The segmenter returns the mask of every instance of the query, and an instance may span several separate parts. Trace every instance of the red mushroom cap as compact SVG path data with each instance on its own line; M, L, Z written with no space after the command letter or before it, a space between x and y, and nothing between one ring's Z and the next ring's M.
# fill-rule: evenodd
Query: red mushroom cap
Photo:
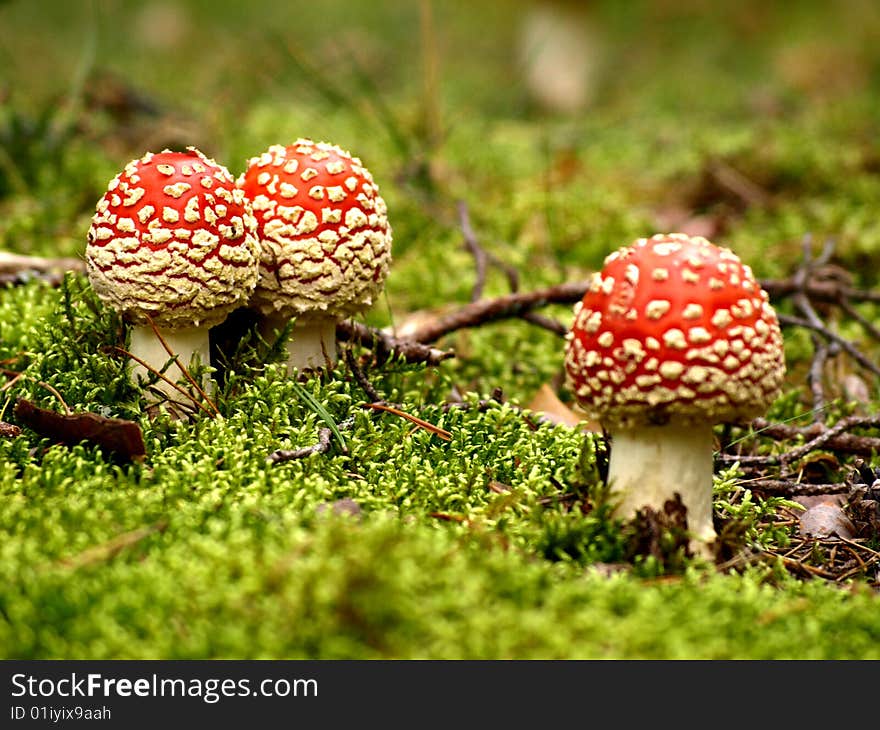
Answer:
M590 288L575 308L575 320L567 339L565 364L569 381L582 408L607 426L632 427L671 420L722 422L748 420L764 412L779 394L785 370L782 337L776 314L752 272L734 253L699 237L671 233L638 240L608 256L601 272L594 275Z
M107 193L99 200L88 235L86 257L90 281L100 297L136 324L147 324L147 314L159 326L168 328L210 326L223 320L232 309L245 303L256 283L259 248L254 234L255 224L250 205L229 171L192 147L186 152L147 153L141 159L132 161L110 182Z
M386 206L371 175L358 158L334 145L300 139L288 146L274 145L259 157L252 158L238 183L251 200L258 224L257 233L262 249L260 280L252 301L264 314L279 313L291 316L315 312L341 317L356 313L371 305L383 286L391 260L391 233Z

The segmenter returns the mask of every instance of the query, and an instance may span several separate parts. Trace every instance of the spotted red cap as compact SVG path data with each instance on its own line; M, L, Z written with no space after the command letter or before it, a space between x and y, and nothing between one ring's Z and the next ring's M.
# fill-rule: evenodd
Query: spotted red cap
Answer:
M185 152L148 153L130 163L110 182L108 190L98 203L88 235L86 256L89 278L99 297L136 324L146 324L148 314L158 326L170 328L209 326L221 322L232 309L245 303L256 284L259 249L255 236L255 224L249 203L228 170L191 147Z
M385 204L371 175L358 158L334 145L300 139L288 146L273 145L259 157L252 158L238 183L252 201L262 253L260 280L252 301L264 314L279 313L291 316L315 312L341 317L356 313L370 306L381 290L390 267L392 234Z
M606 426L634 427L651 423L663 423L673 417L680 421L736 422L760 416L779 394L785 371L782 336L774 310L750 269L735 254L700 237L672 234L642 239L607 256L602 272L595 274L586 295L575 307L575 321L567 337L565 365L569 381L581 406Z

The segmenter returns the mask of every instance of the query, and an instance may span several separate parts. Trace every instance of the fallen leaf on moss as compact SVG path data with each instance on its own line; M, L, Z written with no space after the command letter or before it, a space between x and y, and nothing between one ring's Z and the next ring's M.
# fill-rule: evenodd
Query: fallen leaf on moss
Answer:
M19 398L16 403L14 414L21 423L40 435L71 446L84 441L106 448L124 459L132 461L139 461L146 457L145 446L141 429L137 423L129 420L107 417L91 412L64 415L42 408L25 399Z
M12 424L0 421L0 437L4 437L13 438L20 434L20 428Z
M545 383L536 392L526 407L530 410L541 414L548 420L556 424L565 425L572 427L582 427L586 430L593 430L602 431L598 424L589 423L559 399L552 387Z

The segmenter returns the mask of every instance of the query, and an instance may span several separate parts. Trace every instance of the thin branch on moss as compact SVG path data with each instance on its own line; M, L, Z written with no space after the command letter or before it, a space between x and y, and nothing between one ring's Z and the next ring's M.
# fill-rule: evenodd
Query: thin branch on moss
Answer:
M26 376L24 376L30 380L34 380L37 384L50 392L60 403L66 415L71 415L72 411L57 389L47 383Z
M350 320L344 320L337 323L336 334L339 341L356 343L371 350L377 363L382 363L393 357L403 357L407 363L420 363L430 366L438 366L442 361L455 356L453 351L441 350L411 339L404 339L395 337L378 329Z
M511 292L517 292L519 288L519 273L515 267L494 255L481 246L471 223L467 202L459 201L457 207L460 226L466 246L474 258L477 271L477 278L471 296L471 302L481 299L485 282L488 266L494 266L502 272L507 280Z
M799 427L785 424L771 423L763 419L756 419L750 424L753 429L776 441L785 441L800 438L811 440L825 433L828 429L823 423L815 423L805 427ZM825 443L826 447L833 451L859 455L869 456L873 453L880 453L880 438L841 432L831 436Z
M166 519L151 525L126 532L119 535L105 543L88 548L80 553L69 558L65 558L60 561L63 566L76 569L97 563L104 562L114 557L123 550L133 546L154 534L164 532L168 525Z
M857 321L868 333L874 339L880 341L880 329L865 317L854 307L850 301L844 299L839 302L840 307L846 315Z
M273 464L302 459L313 454L322 454L327 452L330 446L332 433L330 428L324 427L318 430L318 439L317 443L313 445L292 450L284 450L280 449L273 452L266 459L267 463Z
M749 481L745 486L751 489L756 489L769 494L790 496L814 496L828 494L836 494L847 493L850 489L849 485L839 483L821 484L804 483L791 480L772 479L768 478Z
M43 381L36 379L23 372L16 372L14 376L0 388L0 392L4 392L14 386L20 379L26 379L35 383L50 392L60 403L66 415L72 415L72 410L58 390L51 385ZM14 371L1 370L4 374L11 375Z
M461 231L464 239L464 243L474 260L476 272L476 278L471 293L470 301L475 302L481 299L485 285L488 265L488 256L478 241L472 226L467 205L464 201L459 201L457 206Z
M836 437L852 429L860 427L880 427L880 416L851 416L840 420L837 424L821 433L803 445L779 456L780 463L786 465L797 461L807 454L825 446Z
M415 329L410 338L418 342L430 344L444 336L460 329L476 327L491 322L507 318L520 317L526 313L550 304L565 304L577 301L582 297L588 286L586 282L570 282L528 292L514 293L490 299L485 299L462 306Z
M378 392L368 379L362 368L360 367L354 354L350 348L345 348L345 355L346 362L354 377L363 391L372 402L384 402L384 398Z
M457 205L461 229L466 246L474 258L476 273L476 279L472 290L470 299L471 303L479 302L483 296L488 268L490 264L502 270L506 277L510 286L511 294L517 294L519 287L519 275L515 268L486 251L481 245L472 226L467 204L463 201L459 201ZM565 325L550 317L531 311L526 311L518 316L524 320L563 337L568 329Z
M14 371L2 370L3 374L7 376L7 377L13 373L16 373L2 386L0 386L0 392L4 392L9 389L13 387L17 382L25 376L24 372L18 372Z
M437 436L443 440L448 441L452 440L452 433L425 420L410 414L404 411L382 403L366 403L361 407L388 412L407 420Z
M489 399L481 399L475 404L463 400L456 389L450 399L442 405L442 411L447 412L453 409L469 409L473 408L480 413L503 404L504 400L503 389L500 387L495 387L491 393Z
M163 406L168 410L173 418L184 420L198 412L198 409L191 404L195 401L184 402L173 398L155 383L147 386L147 389L154 399L150 404L150 410Z
M830 354L830 348L822 342L815 335L811 335L814 351L807 377L807 381L812 395L812 412L814 421L820 421L822 412L826 406L826 401L823 384L823 377L825 366Z
M801 286L791 278L785 279L760 279L761 286L772 299L780 299L788 297L799 291L804 291L811 300L825 303L836 304L845 299L851 301L880 303L880 292L871 290L862 290L853 288L849 283L838 278L818 279L814 277Z
M563 338L567 333L569 329L566 325L552 317L533 311L528 311L520 316L521 319L544 329Z
M877 452L880 445L880 439L846 433L855 428L880 427L880 416L852 416L842 419L830 429L821 423L815 423L808 427L801 429L780 424L768 424L762 419L757 419L751 424L755 429L778 440L810 435L811 439L801 446L781 454L755 455L743 455L719 453L716 458L724 462L737 462L745 466L781 466L785 468L812 452L824 448L834 451L844 451L867 456ZM791 475L782 473L782 477Z
M849 355L861 365L875 374L880 378L880 367L863 354L849 341L837 334L831 331L823 325L815 325L807 319L786 315L778 314L779 323L803 327L815 331L829 341L829 344L836 343Z

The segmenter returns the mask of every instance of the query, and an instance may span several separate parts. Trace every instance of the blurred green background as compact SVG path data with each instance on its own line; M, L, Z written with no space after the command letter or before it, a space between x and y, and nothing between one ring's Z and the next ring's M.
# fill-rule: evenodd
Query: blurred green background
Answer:
M0 7L0 245L24 252L82 251L88 216L107 181L124 163L150 149L194 144L238 174L248 158L269 145L303 136L331 140L364 158L389 200L402 269L412 247L426 253L458 235L452 201L467 200L481 232L514 263L558 277L581 274L610 250L647 231L696 224L750 258L771 254L766 273L781 273L771 262L797 249L803 233L838 236L842 255L873 254L880 246L880 230L863 206L876 199L880 8L867 0L786 3L665 1L636 2L418 1L226 2L6 1ZM575 33L574 57L559 56L541 78L541 54L572 41L546 31L547 12ZM576 90L565 103L544 98L540 91L567 75ZM451 294L444 282L420 281Z

